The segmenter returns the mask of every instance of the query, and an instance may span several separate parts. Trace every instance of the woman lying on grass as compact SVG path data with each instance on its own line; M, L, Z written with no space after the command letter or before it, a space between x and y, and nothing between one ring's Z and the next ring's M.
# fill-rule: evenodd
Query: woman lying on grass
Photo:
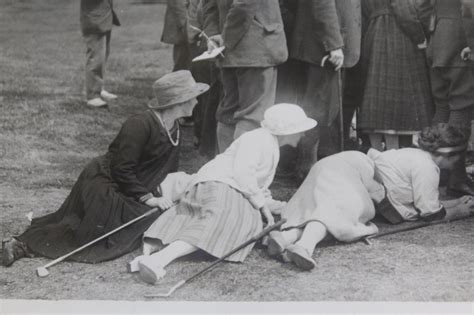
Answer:
M177 172L180 146L180 134L177 120L182 117L190 116L196 103L196 97L208 90L208 85L195 82L189 71L178 71L164 76L155 82L153 86L156 99L149 104L150 109L126 120L117 136L110 146L106 154L92 160L83 170L64 203L56 212L33 220L31 225L22 235L3 242L3 264L8 267L16 260L30 253L53 258L57 258L139 216L154 207L158 207L164 210L171 206L172 202L161 196L157 188L169 172ZM131 251L139 246L144 231L150 226L157 216L148 217L71 257L75 261L94 263L115 258Z
M391 223L395 224L407 220L434 220L466 214L474 212L474 203L472 195L453 200L440 201L438 188L440 168L451 169L467 146L467 140L462 132L451 126L441 124L434 127L426 128L420 133L419 148L408 148L381 152L371 149L367 155L353 151L343 152L326 158L316 163L302 185L284 208L281 216L287 220L281 231L270 232L268 243L268 252L272 257L285 253L288 259L304 270L310 270L317 264L311 257L316 246L328 233L341 242L351 242L365 236L377 233L378 229L370 220L374 218L376 210Z
M149 256L140 256L130 263L130 271L139 271L142 281L153 284L165 274L164 268L177 258L202 250L218 258L259 233L263 225L261 215L265 217L267 224L273 224L274 220L266 204L269 194L268 188L272 182L279 159L279 147L283 145L296 146L305 131L316 126L316 121L307 117L299 106L290 104L277 104L266 110L261 128L245 133L233 142L227 150L203 166L199 171L177 206L164 213L144 234L144 240L157 239L167 246L160 251ZM250 245L225 259L234 262L242 262L254 246Z

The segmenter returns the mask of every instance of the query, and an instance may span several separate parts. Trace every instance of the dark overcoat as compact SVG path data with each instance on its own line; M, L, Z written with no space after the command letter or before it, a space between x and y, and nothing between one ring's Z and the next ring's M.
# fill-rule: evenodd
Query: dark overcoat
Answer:
M102 34L111 31L113 25L119 26L120 24L119 20L113 8L113 0L81 0L80 5L80 21L82 33L85 35L90 34Z
M472 0L434 0L434 11L432 19L430 44L428 48L428 55L433 67L474 67L474 61L466 61L462 59L460 53L466 47L470 47L472 51L474 48L474 18L472 14L474 5Z
M288 53L282 19L278 0L203 0L203 10L205 31L208 36L219 34L223 35L225 49L225 56L220 64L223 67L268 67L275 66L284 62L288 58Z
M319 65L323 57L327 55L330 51L343 48L345 57L344 66L350 67L356 64L359 59L360 53L361 25L361 13L360 0L297 0L297 6L292 37L290 40L290 57L299 60L313 64Z
M178 44L187 41L186 24L187 26L187 0L168 0L167 3L167 9L166 9L164 25L162 34L161 41L168 44Z

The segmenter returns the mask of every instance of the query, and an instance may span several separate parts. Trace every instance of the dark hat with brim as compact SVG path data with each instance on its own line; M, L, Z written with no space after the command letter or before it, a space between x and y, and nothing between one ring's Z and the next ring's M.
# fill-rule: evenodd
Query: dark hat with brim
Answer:
M158 110L168 108L173 106L190 100L204 93L209 89L209 85L204 83L196 83L189 70L180 70L165 75L153 83L153 90L155 98L148 103L149 108Z

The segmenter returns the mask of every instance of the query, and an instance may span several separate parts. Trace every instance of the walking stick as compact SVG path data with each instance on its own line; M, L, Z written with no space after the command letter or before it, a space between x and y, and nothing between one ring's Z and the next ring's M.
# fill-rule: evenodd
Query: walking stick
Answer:
M58 258L43 266L36 268L36 272L39 277L45 277L49 275L48 268L62 261L76 253L99 241L132 224L158 211L158 208L153 208L142 215L134 219L129 221L113 230L86 244L74 250L69 253Z
M337 73L338 102L339 116L339 120L340 144L340 148L339 146L341 153L344 149L344 130L343 109L343 93L342 70L338 68ZM326 55L322 58L321 63L321 67L324 67L326 62L329 58L329 55Z
M362 239L367 245L372 245L371 239L399 233L417 229L429 226L432 226L442 224L449 223L466 219L474 216L473 212L468 214L468 215L461 216L452 218L453 219L447 219L437 220L429 222L421 222L417 224L411 226L405 227L372 235L367 236Z
M340 152L344 151L344 127L343 106L343 92L342 71L340 68L339 70L337 70L338 87L338 91L339 111L339 121L340 129L339 127L340 137Z
M270 232L282 226L286 221L284 218L273 225L269 226L264 229L258 234L242 244L224 255L220 258L215 261L205 268L191 276L186 279L180 281L170 289L167 293L150 294L144 296L148 298L153 298L168 297L175 291L186 283L188 283L199 276L213 268L216 265L221 262L226 258L239 251L249 245L255 242L266 235Z

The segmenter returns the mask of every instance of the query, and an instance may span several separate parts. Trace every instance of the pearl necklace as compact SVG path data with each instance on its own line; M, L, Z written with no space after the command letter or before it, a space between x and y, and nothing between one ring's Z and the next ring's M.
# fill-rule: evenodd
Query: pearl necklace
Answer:
M169 131L163 121L159 113L155 113L158 119L166 131L166 133L172 145L176 147L177 146L178 146L180 138L180 133L179 124L177 124L177 135L176 140L173 140Z

